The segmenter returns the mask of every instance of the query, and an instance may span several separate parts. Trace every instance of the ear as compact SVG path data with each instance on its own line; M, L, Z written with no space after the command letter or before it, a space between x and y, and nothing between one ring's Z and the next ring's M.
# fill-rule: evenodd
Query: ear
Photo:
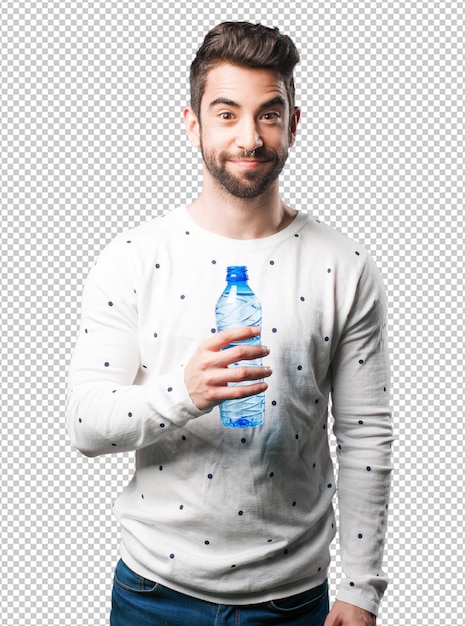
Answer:
M289 141L291 148L295 144L297 129L300 120L301 114L301 110L299 107L295 107L292 115L290 120L289 137Z
M189 106L184 109L183 114L184 122L187 134L189 141L193 147L200 147L200 124L197 117L193 111L192 107Z

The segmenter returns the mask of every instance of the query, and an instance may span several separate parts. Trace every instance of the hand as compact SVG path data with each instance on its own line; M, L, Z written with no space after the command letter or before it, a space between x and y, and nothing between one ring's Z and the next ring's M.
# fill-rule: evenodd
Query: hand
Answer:
M229 368L227 366L239 361L260 358L269 355L269 349L261 345L237 345L225 350L229 344L252 338L260 334L260 329L252 327L242 327L234 329L229 329L219 332L213 337L201 343L185 368L184 377L186 387L193 403L200 410L208 410L225 400L241 398L257 394L266 390L268 386L266 382L258 382L243 386L228 386L228 382L235 382L252 381L270 376L272 372L270 367L244 366Z
M323 626L376 626L376 616L365 610L351 604L336 600L331 609Z

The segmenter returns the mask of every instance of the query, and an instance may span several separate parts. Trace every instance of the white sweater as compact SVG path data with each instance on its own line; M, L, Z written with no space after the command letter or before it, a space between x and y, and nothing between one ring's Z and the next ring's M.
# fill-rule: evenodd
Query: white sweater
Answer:
M136 474L113 507L122 528L121 558L137 573L183 593L217 603L247 604L295 594L324 582L330 558L329 545L336 531L332 503L336 488L328 443L328 405L331 396L339 466L338 489L342 562L345 576L337 598L376 613L387 582L381 567L389 494L392 429L389 402L389 366L385 339L386 311L384 290L374 263L363 247L300 212L288 228L272 236L256 240L234 240L215 235L197 226L183 206L117 237L104 251L90 273L84 292L82 326L71 366L67 421L72 443L88 456L136 450ZM189 399L182 370L199 343L215 332L215 304L224 287L227 265L247 265L250 285L263 305L262 342L272 350L264 362L274 369L266 393L265 424L251 429L230 429L220 426L218 407L207 413L199 411Z

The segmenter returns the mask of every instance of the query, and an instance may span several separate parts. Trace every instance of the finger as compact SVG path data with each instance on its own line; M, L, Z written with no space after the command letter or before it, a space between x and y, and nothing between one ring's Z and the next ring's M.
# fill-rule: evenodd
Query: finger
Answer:
M261 345L253 345L239 344L223 350L215 354L215 363L220 367L225 367L232 364L244 361L257 359L268 356L271 350L267 346Z
M232 400L252 396L265 391L269 387L265 381L246 385L224 386L212 388L210 396L212 401L217 403L226 400Z
M209 382L212 386L224 386L230 383L238 383L252 381L258 381L262 379L267 378L272 375L272 368L265 366L255 366L251 367L243 366L237 366L239 367L225 368L216 370Z
M207 339L204 343L205 347L212 350L221 350L232 343L249 339L259 336L261 331L260 328L254 327L244 326L236 328L226 329L217 333L211 338Z

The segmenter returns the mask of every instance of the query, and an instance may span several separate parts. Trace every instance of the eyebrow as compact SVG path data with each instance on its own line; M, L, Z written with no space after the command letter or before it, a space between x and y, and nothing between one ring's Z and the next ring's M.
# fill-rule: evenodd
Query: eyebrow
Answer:
M225 98L219 97L214 100L210 103L209 108L213 108L218 105L221 104L235 108L240 108L240 105L232 100ZM285 107L285 100L280 96L276 96L276 97L264 103L259 107L262 109L268 108L270 107L279 105L280 106Z

